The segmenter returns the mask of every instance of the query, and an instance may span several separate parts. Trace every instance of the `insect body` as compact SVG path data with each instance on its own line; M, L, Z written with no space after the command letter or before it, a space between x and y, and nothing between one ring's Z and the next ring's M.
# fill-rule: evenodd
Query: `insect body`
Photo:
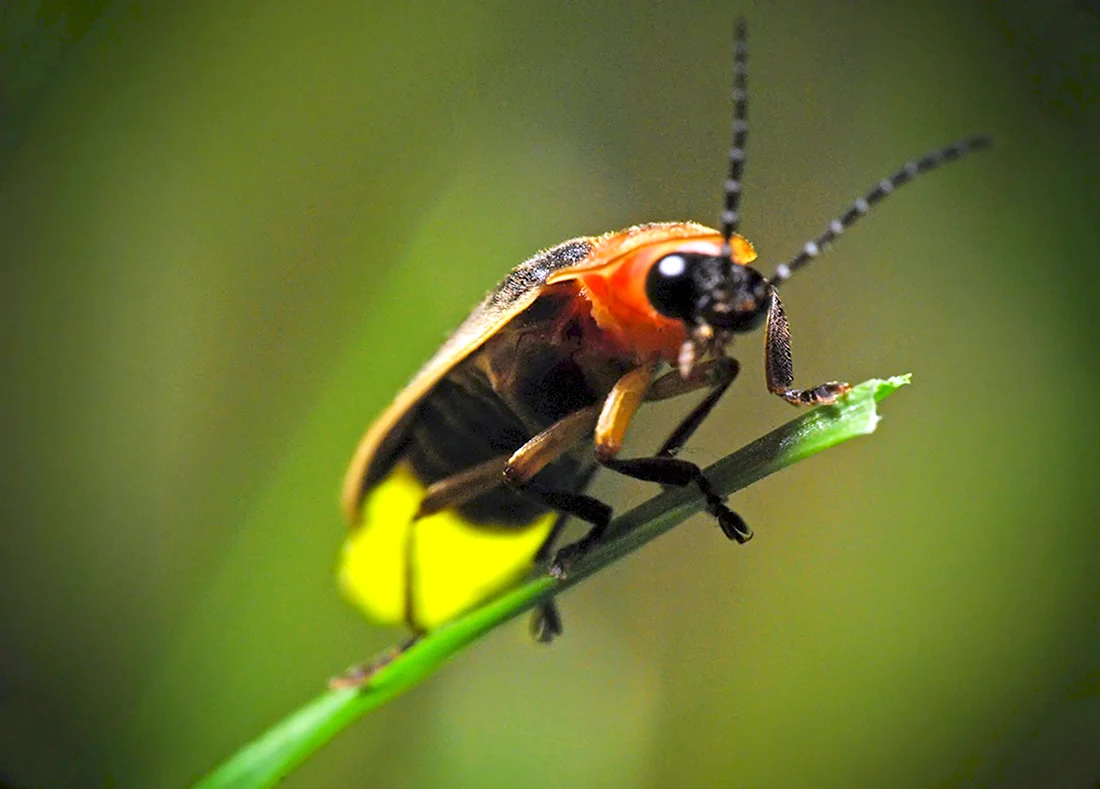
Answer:
M675 457L736 376L738 365L724 350L733 336L764 326L767 387L796 406L834 402L849 386L835 381L806 389L794 389L789 329L777 288L892 190L942 163L989 144L985 136L963 141L910 162L859 200L769 279L752 267L757 253L736 231L746 132L745 27L738 25L735 70L733 135L720 231L686 222L649 224L599 236L571 240L539 253L516 268L489 294L366 433L348 470L342 495L345 514L353 526L344 550L339 576L346 595L371 618L382 623L405 623L417 634L428 631L500 591L550 553L565 517L574 515L592 526L586 538L558 552L552 571L566 573L570 561L600 539L611 515L610 507L582 492L598 466L663 485L697 485L726 537L743 543L752 532L713 490L697 466ZM653 456L625 459L618 457L628 425L643 401L660 400L700 390L708 392ZM545 606L539 620L544 638L561 630L554 607Z

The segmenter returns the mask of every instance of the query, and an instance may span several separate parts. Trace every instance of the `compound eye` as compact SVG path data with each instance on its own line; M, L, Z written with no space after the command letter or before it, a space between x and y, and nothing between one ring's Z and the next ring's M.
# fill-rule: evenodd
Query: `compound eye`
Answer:
M672 253L661 258L652 265L647 276L646 287L646 295L652 306L663 315L687 321L691 320L696 308L697 300L696 288L692 275L692 267L690 259L680 253Z

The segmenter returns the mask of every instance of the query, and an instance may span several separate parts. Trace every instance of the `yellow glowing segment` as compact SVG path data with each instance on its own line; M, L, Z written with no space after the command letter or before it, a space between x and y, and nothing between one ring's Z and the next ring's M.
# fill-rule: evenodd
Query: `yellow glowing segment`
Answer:
M548 536L558 515L549 512L526 526L498 526L491 524L472 524L454 510L446 510L418 520L412 520L426 489L404 465L399 465L364 499L362 523L346 540L337 576L344 594L372 620L382 624L406 623L409 567L407 557L412 557L411 589L414 621L408 623L416 630L430 630L509 586L530 568L533 557Z

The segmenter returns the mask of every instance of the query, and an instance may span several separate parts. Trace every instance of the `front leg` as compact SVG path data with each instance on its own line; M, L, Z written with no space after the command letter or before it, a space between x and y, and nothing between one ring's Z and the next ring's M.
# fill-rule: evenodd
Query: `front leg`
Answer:
M773 287L770 292L770 302L766 328L766 378L769 391L794 405L810 405L831 404L851 388L848 383L830 382L808 389L793 389L794 375L789 324L777 291Z

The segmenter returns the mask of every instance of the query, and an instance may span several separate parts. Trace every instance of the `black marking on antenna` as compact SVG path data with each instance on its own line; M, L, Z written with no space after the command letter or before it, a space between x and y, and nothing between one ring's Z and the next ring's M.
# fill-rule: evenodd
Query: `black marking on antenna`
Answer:
M736 24L733 72L733 89L732 93L733 109L732 138L728 156L728 174L723 186L724 208L720 217L723 240L723 258L731 255L730 239L737 230L740 222L739 208L741 192L741 182L744 166L747 131L747 25L744 17L739 17Z
M987 148L992 144L992 136L981 135L960 141L908 162L888 178L882 180L862 197L856 200L839 218L832 221L825 232L805 244L801 252L788 262L777 266L775 273L769 281L770 285L777 286L786 280L797 270L815 258L842 233L895 190L923 174L962 157L971 152Z

